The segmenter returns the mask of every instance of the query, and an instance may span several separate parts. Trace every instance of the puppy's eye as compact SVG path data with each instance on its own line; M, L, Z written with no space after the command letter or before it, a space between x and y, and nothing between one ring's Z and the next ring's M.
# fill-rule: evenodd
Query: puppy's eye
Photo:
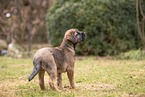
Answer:
M79 32L75 32L74 35L76 36L80 34Z

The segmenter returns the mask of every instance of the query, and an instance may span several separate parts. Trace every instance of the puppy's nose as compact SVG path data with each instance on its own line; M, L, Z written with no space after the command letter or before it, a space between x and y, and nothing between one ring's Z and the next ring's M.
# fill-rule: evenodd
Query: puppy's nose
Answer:
M85 39L87 36L86 32L83 32L83 34L85 35Z
M85 40L87 36L85 32L83 32L82 35L82 39Z

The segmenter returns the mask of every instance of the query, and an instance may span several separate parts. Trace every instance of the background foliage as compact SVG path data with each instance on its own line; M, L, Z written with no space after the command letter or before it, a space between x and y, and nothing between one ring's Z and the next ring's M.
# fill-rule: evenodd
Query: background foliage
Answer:
M48 40L46 36L47 36L47 33L45 25L45 20L47 8L48 10L54 1L55 3L55 0L0 0L0 39L2 39L6 41L8 43L12 42L14 40L21 45L23 43L27 43L28 41L30 31L31 33L31 39L33 43L38 43L47 42Z
M49 31L49 37L50 41L53 46L58 46L61 42L65 31L71 28L78 28L78 29L86 32L87 34L87 39L84 43L80 44L77 48L77 53L82 54L87 54L108 55L113 55L129 50L133 48L137 48L141 45L139 36L137 32L136 13L135 0L78 0L58 0L51 8L48 12L46 18L46 25Z

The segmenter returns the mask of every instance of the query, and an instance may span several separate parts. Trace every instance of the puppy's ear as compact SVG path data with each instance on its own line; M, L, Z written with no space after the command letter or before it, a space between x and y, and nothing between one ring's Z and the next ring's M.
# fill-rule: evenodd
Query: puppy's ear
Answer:
M67 40L73 43L77 43L77 40L74 34L70 34L72 35L68 35L66 38Z

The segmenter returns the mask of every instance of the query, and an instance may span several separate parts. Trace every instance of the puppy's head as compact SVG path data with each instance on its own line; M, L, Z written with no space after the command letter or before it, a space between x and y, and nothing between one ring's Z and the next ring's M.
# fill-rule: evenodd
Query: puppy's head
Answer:
M80 31L77 29L72 29L68 30L65 34L65 37L64 38L68 41L73 42L71 43L75 44L79 43L85 40L87 35L86 34L85 32Z

